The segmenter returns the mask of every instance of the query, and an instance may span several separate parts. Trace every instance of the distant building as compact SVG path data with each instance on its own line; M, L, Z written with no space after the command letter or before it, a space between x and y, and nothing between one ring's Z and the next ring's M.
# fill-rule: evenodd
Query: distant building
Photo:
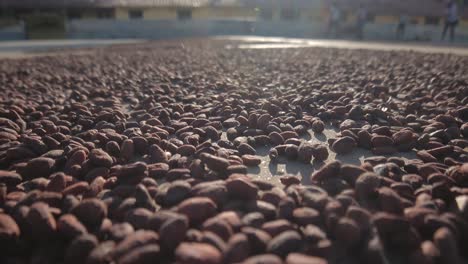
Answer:
M321 18L323 0L0 0L2 13L19 18L35 12L50 12L65 13L68 19L146 19L150 20L157 19L177 19L181 20L202 19L244 19L285 20L320 20Z
M236 18L255 17L255 13L253 9L236 4L237 1L190 0L0 0L1 8L7 13L18 18L36 12L53 12L60 13L65 12L68 19L119 19L123 20L128 19L179 19L181 20L211 18Z
M389 38L394 35L394 30L402 15L406 15L409 24L414 27L408 31L414 35L430 35L429 39L434 39L444 22L444 14L445 0L0 0L0 29L13 21L24 21L28 38L33 38L44 33L36 28L51 26L51 21L64 24L58 27L59 34L52 34L53 37L146 37L148 32L152 34L149 38L170 37L169 35L161 35L165 28L172 25L171 30L179 31L181 37L185 32L209 34L245 34L250 32L264 35L320 37L328 17L328 6L333 2L340 8L342 21L346 32L346 24L353 25L356 19L356 12L360 4L366 8L369 22L365 29L372 31L377 38ZM460 24L459 35L465 30L468 41L468 9L464 2L468 5L468 0L459 0ZM46 13L49 17L42 21L33 17L41 16ZM41 34L32 34L39 30ZM136 32L129 35L125 32ZM124 28L119 32L118 27ZM257 30L246 30L249 28Z
M397 24L402 14L409 18L409 23L415 25L442 25L444 22L444 13L446 0L326 0L326 5L333 1L345 11L346 20L350 21L355 19L354 12L358 7L360 3L368 10L370 23L381 24ZM458 0L461 24L468 26L468 8L466 8L466 4L468 4L468 0Z
M327 5L333 1L344 10L345 20L349 21L354 19L354 12L359 4L363 4L369 12L371 22L380 23L398 23L400 13L410 17L410 21L415 24L441 24L444 12L444 0L0 0L2 12L0 14L5 14L19 18L34 12L65 12L68 19L175 19L183 20L198 19L250 19L273 20L323 20L326 16ZM463 7L464 1L468 4L468 0L461 0L460 8L460 14L463 20L468 24L468 9Z

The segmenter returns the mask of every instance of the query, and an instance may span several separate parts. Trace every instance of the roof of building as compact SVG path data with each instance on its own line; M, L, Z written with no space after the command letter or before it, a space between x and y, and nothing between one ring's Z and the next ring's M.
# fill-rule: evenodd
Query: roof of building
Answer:
M445 10L445 6L444 1L440 0L362 0L358 1L340 0L333 0L337 5L341 7L350 9L357 8L361 5L365 7L369 12L381 14L396 15L428 16L439 16L443 15Z
M408 15L435 16L440 16L444 14L444 0L0 0L2 7L22 8L77 7L144 7L157 6L193 7L208 6L240 6L264 8L283 8L287 7L296 8L316 8L324 3L334 3L345 10L351 10L356 9L362 4L371 13L395 15L402 14ZM465 12L466 10L459 8L461 13Z
M6 7L29 8L66 7L121 7L130 6L135 7L158 6L162 6L193 7L209 5L213 0L0 0L0 4Z
M225 5L233 5L253 7L282 7L307 8L308 8L323 4L324 0L215 0L212 2L217 2L221 3Z
M26 8L45 7L81 6L82 7L90 6L95 7L136 6L183 6L187 7L208 6L238 6L261 7L279 6L280 7L289 6L300 7L304 7L316 5L322 3L323 0L0 0L0 4L7 7L22 7Z
M213 3L218 3L228 5L233 5L257 7L280 7L305 8L309 8L325 4L337 3L336 5L345 9L356 8L362 5L369 9L384 11L386 10L391 11L398 11L405 12L403 11L414 12L432 10L439 11L440 9L443 13L445 0L212 0Z

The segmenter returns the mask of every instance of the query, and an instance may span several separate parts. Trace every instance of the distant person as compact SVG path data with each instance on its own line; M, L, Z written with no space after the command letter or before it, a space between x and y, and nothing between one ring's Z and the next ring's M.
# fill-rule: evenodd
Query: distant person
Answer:
M367 11L363 4L360 4L359 8L357 12L356 21L356 35L358 39L363 39L364 37L364 27L367 21Z
M403 40L405 35L406 27L406 25L408 21L408 16L404 15L401 15L399 19L399 23L398 23L396 32L396 36L398 40Z
M458 24L458 12L457 5L454 0L449 0L449 1L446 6L445 15L445 23L441 39L444 40L448 29L450 29L450 41L453 42L455 33L455 28Z
M330 38L330 36L337 37L340 23L341 17L341 12L336 5L336 3L332 3L330 6L329 10L328 27L328 31L327 33Z

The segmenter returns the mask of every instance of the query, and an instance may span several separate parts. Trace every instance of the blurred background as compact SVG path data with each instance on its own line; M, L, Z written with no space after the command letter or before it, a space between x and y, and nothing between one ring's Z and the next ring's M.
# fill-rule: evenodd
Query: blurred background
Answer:
M440 0L262 0L0 0L0 40L49 39L118 39L126 38L159 39L221 35L251 35L305 38L322 38L412 41L441 41L441 35L449 16L456 15L457 22L454 40L460 43L468 43L468 0L453 1L456 10L449 6L449 2Z

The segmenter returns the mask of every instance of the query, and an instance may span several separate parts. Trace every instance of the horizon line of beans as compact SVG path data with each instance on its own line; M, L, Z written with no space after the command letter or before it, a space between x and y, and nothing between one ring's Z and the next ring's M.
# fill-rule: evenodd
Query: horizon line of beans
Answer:
M451 55L322 49L244 51L223 49L224 42L193 40L182 46L170 41L149 44L106 48L93 55L67 55L0 62L0 263L201 263L206 264L229 263L373 263L464 263L468 257L464 246L468 241L468 76L464 66L468 59ZM328 146L339 156L348 154L358 147L370 150L374 156L366 158L360 166L330 160L311 175L306 185L295 175L279 175L279 185L247 175L247 167L261 165L256 149L268 145L270 162L278 162L281 156L308 164L325 161L329 158ZM340 130L336 137L318 145L302 138L307 133L320 134L330 125ZM398 156L400 152L416 152L416 159L407 160Z

